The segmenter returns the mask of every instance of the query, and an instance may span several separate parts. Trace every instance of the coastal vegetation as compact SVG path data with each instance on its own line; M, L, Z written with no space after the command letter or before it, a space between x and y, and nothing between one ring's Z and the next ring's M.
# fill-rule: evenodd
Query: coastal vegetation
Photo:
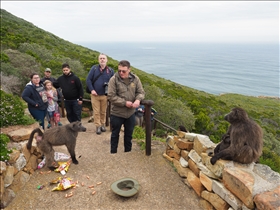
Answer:
M157 118L161 121L176 129L180 125L184 125L189 131L206 135L214 142L218 143L223 135L226 131L229 125L224 119L224 115L229 112L232 108L238 106L244 108L252 119L256 121L262 128L264 132L264 147L260 162L269 166L275 171L280 172L280 98L247 96L238 94L231 94L215 95L193 89L162 78L156 75L147 73L139 69L132 67L132 71L140 77L146 92L146 99L155 101L153 106L157 111ZM29 82L29 75L33 72L37 72L43 76L44 69L47 67L52 69L52 76L57 77L62 74L61 67L62 63L67 62L73 71L81 80L85 89L85 83L86 77L91 66L98 63L98 59L99 52L87 48L70 42L41 29L29 22L17 17L2 9L1 10L1 108L1 127L11 125L28 123L23 114L22 102L19 97L27 82ZM118 62L108 55L108 65L116 71ZM169 131L159 125L162 134L167 134ZM85 93L85 98L90 99L89 94ZM18 121L13 119L18 117Z

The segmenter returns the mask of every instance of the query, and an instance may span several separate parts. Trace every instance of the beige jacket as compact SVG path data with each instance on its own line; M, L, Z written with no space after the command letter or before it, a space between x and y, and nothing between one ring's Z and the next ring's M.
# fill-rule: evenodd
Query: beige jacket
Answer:
M129 77L130 81L129 85L126 85L121 77L120 77L118 72L114 74L114 75L110 80L108 86L108 99L111 103L111 114L120 117L124 118L128 118L135 113L135 108L128 108L124 105L126 105L126 101L130 101L133 102L138 99L140 101L144 99L145 95L144 88L143 90L142 84L138 76L130 72Z

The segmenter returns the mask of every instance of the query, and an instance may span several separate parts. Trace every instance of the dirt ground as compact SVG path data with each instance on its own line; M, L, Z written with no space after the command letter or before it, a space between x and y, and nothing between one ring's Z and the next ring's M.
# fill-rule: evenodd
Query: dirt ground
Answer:
M79 164L77 165L71 164L66 176L78 183L75 189L72 188L65 191L51 191L57 184L49 185L51 181L59 177L63 177L60 173L56 172L47 173L47 168L37 170L30 178L29 182L16 194L16 198L4 210L27 210L34 209L38 210L55 209L60 209L64 210L73 209L77 210L108 209L133 209L149 210L153 209L168 210L175 209L198 210L202 209L199 205L199 198L194 191L186 186L178 174L171 165L162 155L165 150L165 145L162 143L152 143L152 153L149 157L145 155L145 150L141 150L138 144L133 140L132 152L124 153L123 140L123 134L121 131L118 153L114 154L110 154L110 132L108 126L106 132L98 136L95 132L94 123L88 123L88 118L83 118L82 122L87 129L85 133L79 133L77 141L76 153ZM130 177L136 179L140 185L140 189L136 195L128 198L119 196L112 191L110 186L113 182L126 177ZM55 151L69 154L64 146L55 147ZM71 191L74 195L66 199L65 195L70 193ZM37 185L44 185L44 189L38 190ZM66 118L62 118L62 123L67 124ZM94 188L88 188L94 184ZM92 194L93 190L97 193ZM102 183L97 185L100 181Z

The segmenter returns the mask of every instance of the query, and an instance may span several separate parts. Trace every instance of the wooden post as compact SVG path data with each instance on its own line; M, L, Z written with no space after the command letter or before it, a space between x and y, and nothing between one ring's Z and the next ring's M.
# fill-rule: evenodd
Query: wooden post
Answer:
M109 122L111 110L111 104L108 100L107 102L107 106L106 115L106 126L109 126L110 124L110 120Z
M65 109L64 102L64 98L63 95L61 99L61 104L62 116L64 119L65 115Z
M144 100L140 102L142 103L140 104L145 105L145 122L146 138L146 155L149 156L151 155L151 106L155 103L151 100Z

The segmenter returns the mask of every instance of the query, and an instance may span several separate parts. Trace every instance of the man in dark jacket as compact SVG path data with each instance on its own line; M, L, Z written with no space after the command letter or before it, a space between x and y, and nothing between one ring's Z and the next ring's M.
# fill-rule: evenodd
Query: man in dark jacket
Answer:
M69 122L81 121L81 115L83 99L84 91L83 93L83 88L82 84L80 80L71 70L69 64L65 63L62 66L63 75L58 78L54 83L54 87L58 88L59 86L62 90L62 93L64 97L64 102L67 114L67 118Z
M112 129L111 140L111 153L117 153L117 151L121 127L124 124L124 148L125 152L130 152L132 148L132 136L135 124L135 110L140 104L141 100L143 100L145 96L145 93L140 80L138 76L132 73L130 67L130 62L125 60L121 60L118 65L118 72L110 79L108 87L108 98L111 103L111 112L110 121Z

